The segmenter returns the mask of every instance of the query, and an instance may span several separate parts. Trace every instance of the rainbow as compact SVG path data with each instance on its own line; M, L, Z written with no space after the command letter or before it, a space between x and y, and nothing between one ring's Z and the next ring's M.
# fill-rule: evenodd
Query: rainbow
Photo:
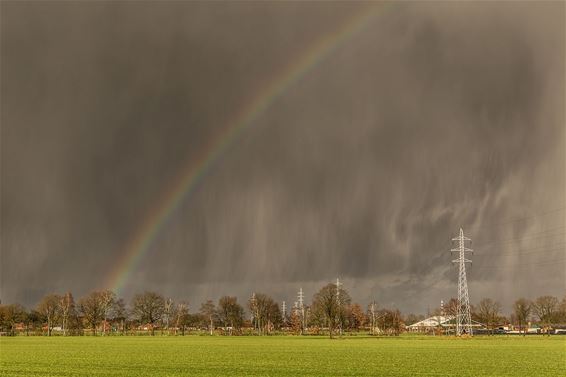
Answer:
M230 121L215 134L201 150L197 157L189 160L176 178L163 193L127 244L124 251L110 274L105 287L119 294L127 283L132 273L148 251L152 243L171 215L184 199L193 192L202 178L220 157L223 151L236 140L241 133L280 96L286 92L289 88L330 54L339 46L362 30L370 18L375 15L377 10L383 8L387 3L368 3L363 6L341 24L332 32L324 35L311 44L286 66L278 72L237 112L233 116Z

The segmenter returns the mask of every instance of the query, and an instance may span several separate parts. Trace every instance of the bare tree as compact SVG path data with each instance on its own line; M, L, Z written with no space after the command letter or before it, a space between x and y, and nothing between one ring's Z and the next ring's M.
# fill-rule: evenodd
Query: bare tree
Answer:
M175 330L175 334L177 333L177 329L181 329L181 335L185 335L186 328L190 321L189 304L185 302L181 302L177 304L175 313L176 321Z
M348 327L353 330L358 330L363 327L364 327L367 321L367 318L363 311L362 307L358 303L354 303L347 308L348 318Z
M103 320L103 334L105 336L107 323L108 315L113 306L116 299L116 294L108 289L103 291L99 292L99 297Z
M368 303L367 312L367 317L370 323L370 334L375 335L376 330L377 326L378 306L377 302L375 301L374 301L369 304Z
M15 324L22 322L26 322L28 317L27 313L25 309L22 305L18 304L10 304L8 305L0 305L0 331L5 331L9 335L16 335L15 328Z
M329 329L329 334L330 338L333 338L333 330L342 320L343 314L343 307L350 304L351 300L349 294L342 288L340 288L339 299L338 298L336 285L331 283L320 289L315 295L313 299L312 309L315 316L324 320Z
M281 313L278 305L270 296L260 293L255 295L249 300L248 305L250 310L254 315L253 321L254 325L257 329L259 335L266 333L264 332L270 333L273 328L281 323Z
M533 302L532 307L534 311L538 317L541 323L548 325L556 321L559 307L559 302L557 298L553 296L540 296Z
M560 303L559 310L559 322L562 324L566 324L566 294L561 301Z
M455 298L451 298L444 306L444 311L446 316L451 316L455 318L457 316L458 308L458 300Z
M26 334L29 335L29 333L30 329L34 331L41 328L43 324L43 315L36 310L31 310L26 316L25 320L26 330Z
M234 329L238 330L240 328L243 321L243 310L242 306L237 303L237 297L224 296L219 299L218 308L218 312L219 320L224 324L224 329L229 328L229 333L231 336Z
M59 310L60 296L53 294L49 294L44 296L40 302L37 309L39 313L40 313L46 318L47 322L47 330L48 336L51 336L52 331L54 322L59 314Z
M266 317L268 326L268 334L275 328L279 329L284 323L282 313L279 305L276 301L272 300L268 309L268 312Z
M174 316L175 307L174 307L172 298L169 298L165 300L164 307L164 316L163 314L165 328L169 333L170 318Z
M74 299L71 293L67 292L66 294L60 297L59 306L61 316L62 324L62 328L64 336L67 335L69 319L70 315L74 312L75 308L75 304Z
M527 330L525 325L527 324L530 313L531 312L532 304L530 301L524 298L519 298L521 299L516 300L513 307L514 309L514 314L519 325L519 331L523 330L523 335L525 335Z
M120 326L120 332L124 335L125 329L125 325L128 315L126 308L126 304L122 298L115 300L112 306L111 311L112 321L119 322Z
M388 309L382 309L378 312L377 321L377 325L380 331L385 334L398 336L400 334L403 325L402 318L400 311L396 309L392 310Z
M207 300L207 301L201 304L200 313L207 321L210 334L211 335L213 335L214 325L215 320L217 316L217 313L215 305L213 301L211 300Z
M143 325L144 322L150 324L151 328L151 334L154 335L154 329L155 325L163 316L165 309L165 299L160 295L158 293L145 291L145 293L135 295L132 301L132 307L133 313L140 321Z
M480 301L475 309L477 318L479 319L479 321L485 324L487 328L493 332L493 327L497 322L500 316L501 306L498 302L493 300L489 298L485 298Z
M96 330L98 325L100 321L104 319L105 313L103 304L104 300L102 296L102 292L94 291L79 300L79 309L82 314L85 321L91 329L93 335L96 335Z

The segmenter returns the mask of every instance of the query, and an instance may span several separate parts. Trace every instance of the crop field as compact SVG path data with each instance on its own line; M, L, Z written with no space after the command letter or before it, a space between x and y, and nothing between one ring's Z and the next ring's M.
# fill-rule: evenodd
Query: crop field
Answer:
M196 336L176 337L172 336L108 337L0 337L0 375L5 376L330 376L526 376L566 376L566 337L476 337L472 339L457 339L445 337L424 337L404 336L396 338L347 337L331 340L326 338L285 336L271 337L218 337Z

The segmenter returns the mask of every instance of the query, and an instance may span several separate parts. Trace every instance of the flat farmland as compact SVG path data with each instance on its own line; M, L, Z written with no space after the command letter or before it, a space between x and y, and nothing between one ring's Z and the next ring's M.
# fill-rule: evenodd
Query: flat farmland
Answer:
M551 337L534 336L522 337L476 337L472 339L458 339L446 337L425 337L403 336L396 338L387 338L355 336L332 340L321 337L276 336L270 337L173 336L85 337L20 337L0 337L0 376L7 376L388 376L550 376L566 376L566 337L557 336Z

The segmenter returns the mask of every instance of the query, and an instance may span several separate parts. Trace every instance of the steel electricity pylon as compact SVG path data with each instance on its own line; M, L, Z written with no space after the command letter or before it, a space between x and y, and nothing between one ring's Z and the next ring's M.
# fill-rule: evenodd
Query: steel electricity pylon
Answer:
M342 327L341 314L342 308L340 298L340 286L342 285L337 277L336 282L336 302L337 306L336 317L337 315L336 321L338 326L340 337L342 334Z
M465 258L465 253L469 252L473 254L473 250L465 246L466 241L471 241L471 239L465 237L462 229L460 227L460 232L458 237L451 239L454 241L458 241L458 247L451 249L451 252L459 252L459 257L451 262L458 263L459 268L458 287L458 301L456 319L456 335L460 336L465 334L472 335L472 328L470 307L466 273L466 263L471 263L472 261Z
M301 323L301 334L303 334L306 327L305 314L304 297L304 293L302 287L301 287L298 293L298 307L300 315Z

